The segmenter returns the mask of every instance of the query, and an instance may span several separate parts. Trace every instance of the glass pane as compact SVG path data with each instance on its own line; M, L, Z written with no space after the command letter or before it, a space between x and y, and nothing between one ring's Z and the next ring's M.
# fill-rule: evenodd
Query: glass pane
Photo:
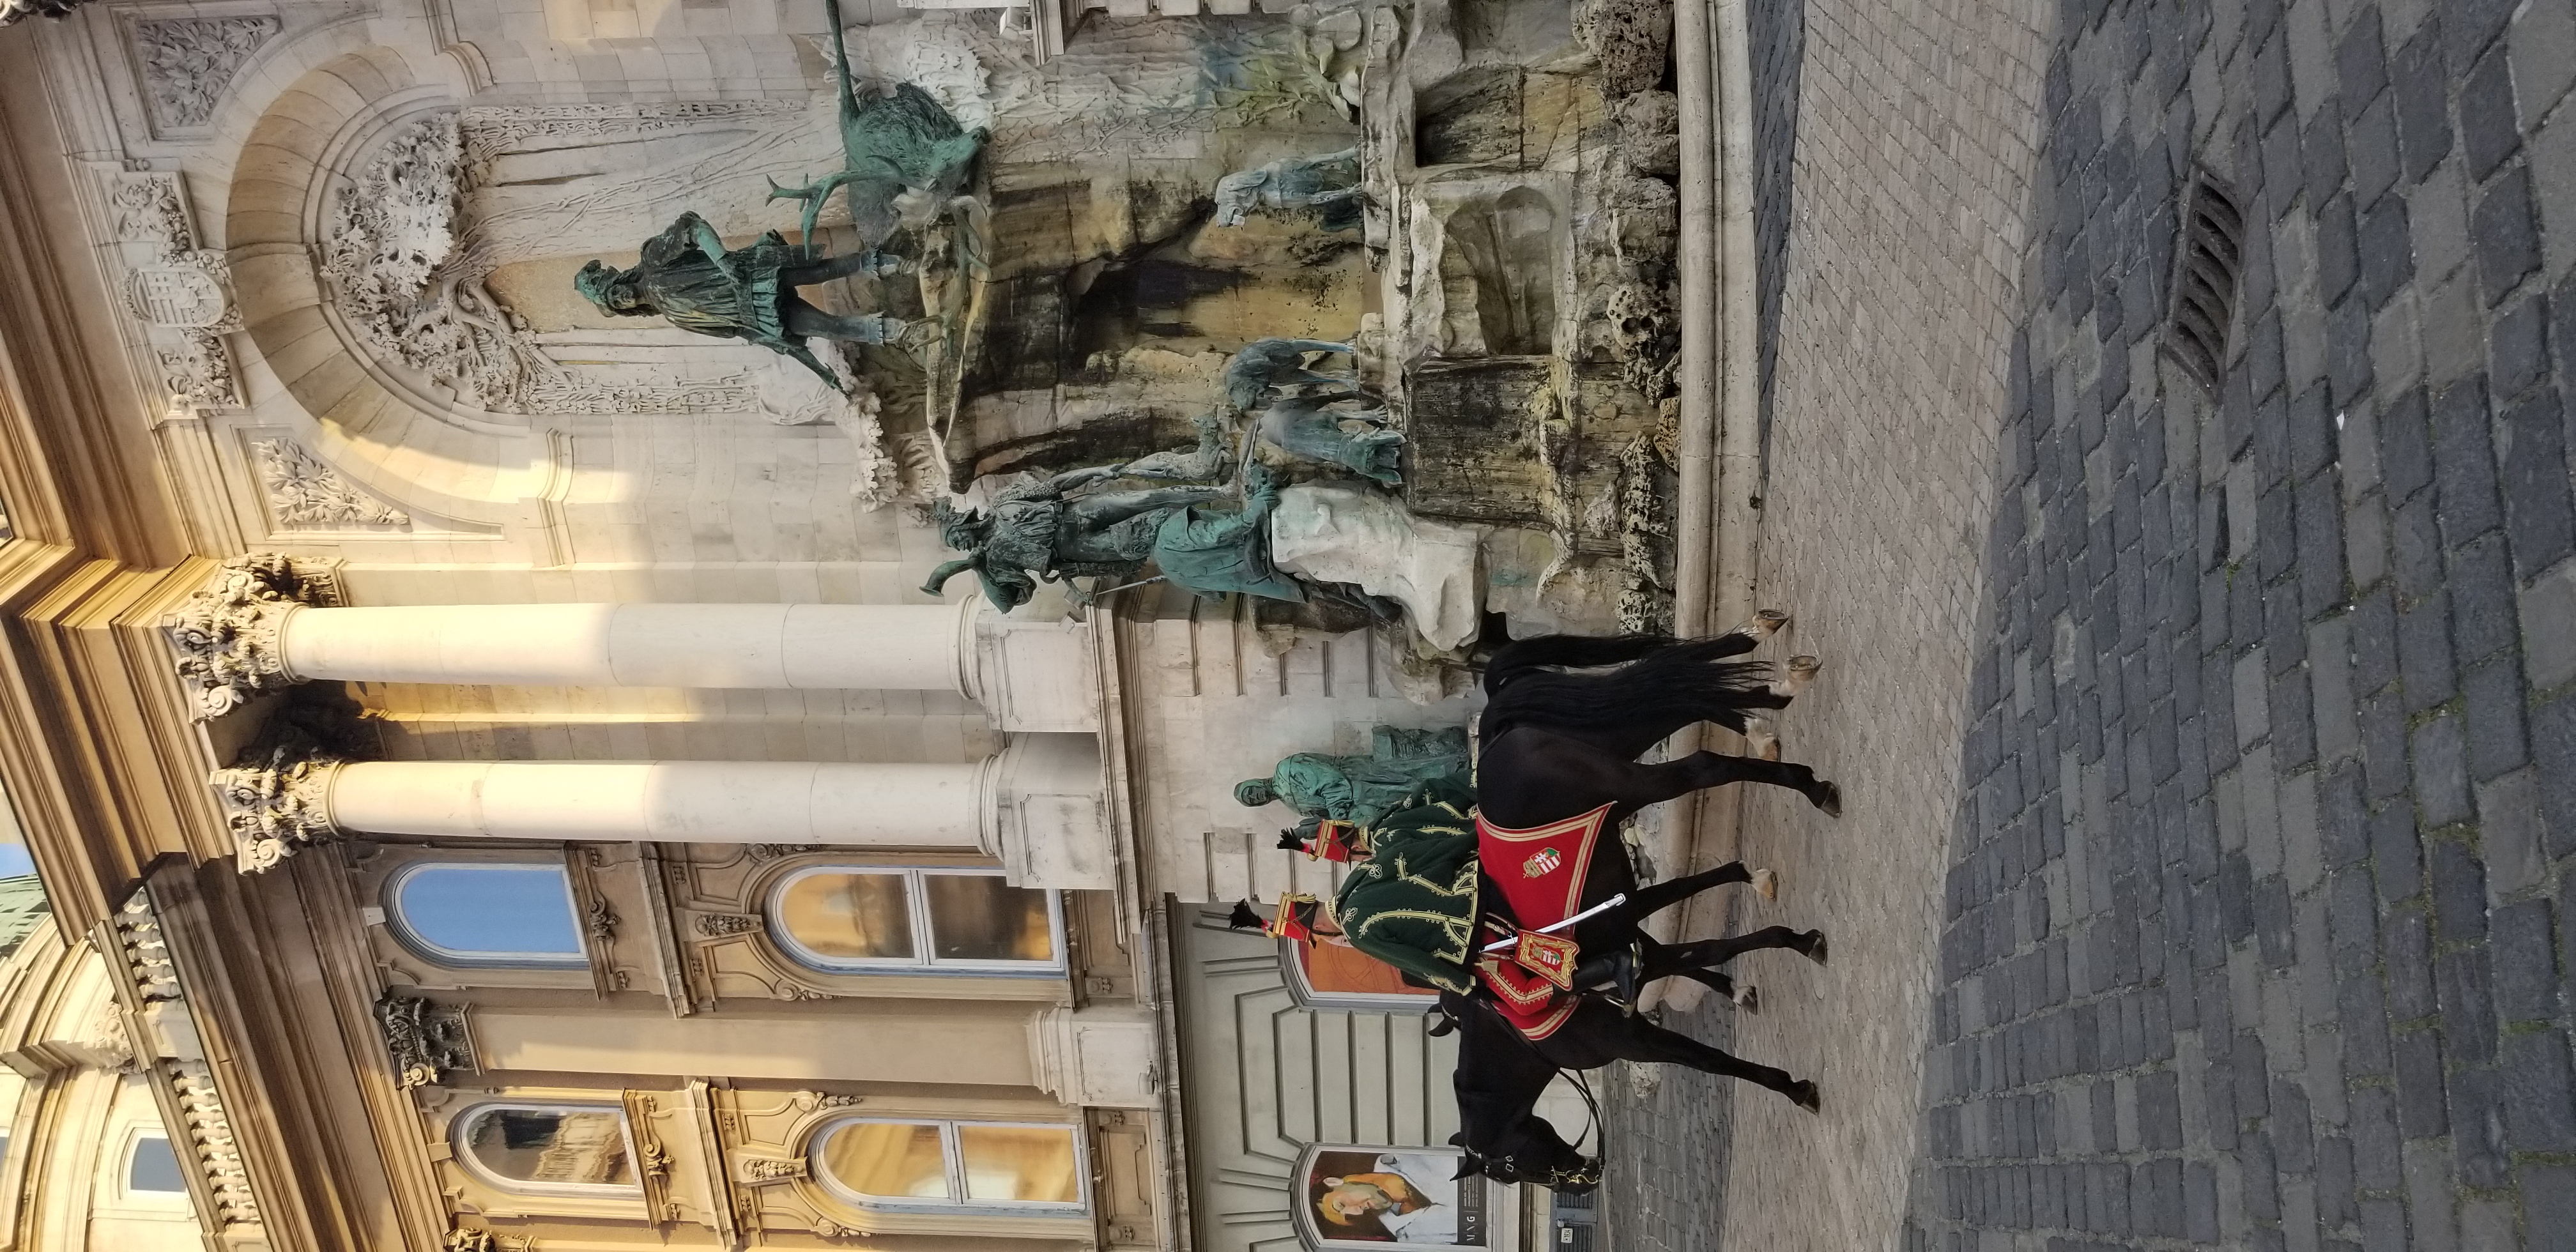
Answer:
M505 960L525 960L556 964L579 964L583 955L569 883L562 867L536 865L438 865L411 871L400 878L394 903L405 927L418 939L443 952Z
M136 1139L128 1170L127 1191L132 1192L184 1193L186 1189L179 1163L170 1141L161 1135L148 1135Z
M948 1183L940 1129L937 1124L880 1123L849 1123L832 1132L823 1142L818 1153L823 1171L846 1187L862 1195L903 1199L953 1200Z
M528 1182L582 1185L633 1186L636 1179L629 1161L620 1112L602 1109L492 1108L476 1114L465 1135L467 1148L483 1166L502 1178Z
M966 1125L958 1127L969 1201L987 1203L1078 1203L1080 1199L1073 1128Z
M1048 962L1055 959L1046 892L1012 887L999 875L925 874L922 880L929 902L938 960Z
M784 934L817 956L837 960L911 960L917 957L903 873L816 873L796 879L780 894L774 918Z

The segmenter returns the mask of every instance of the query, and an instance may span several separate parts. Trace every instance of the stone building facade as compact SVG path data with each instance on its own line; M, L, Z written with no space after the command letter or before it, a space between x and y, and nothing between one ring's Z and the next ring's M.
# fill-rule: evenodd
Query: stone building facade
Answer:
M1408 503L1494 535L1491 609L1524 625L1598 627L1655 610L1660 399L1668 390L1670 188L1613 162L1623 114L1573 40L1568 9L1388 12L1144 11L848 12L852 69L920 84L992 141L979 210L1006 249L834 288L832 300L943 328L929 350L851 352L830 386L759 347L601 315L569 283L692 209L733 242L793 219L761 192L833 168L828 29L817 6L773 0L221 0L94 4L0 35L0 614L0 770L47 886L141 1080L115 1116L168 1127L202 1246L227 1249L1022 1248L1336 1246L1312 1195L1323 1175L1446 1152L1448 1044L1424 1034L1421 998L1222 926L1233 899L1330 886L1231 791L1288 753L1366 751L1372 727L1463 724L1463 683L1389 634L1134 587L1078 611L1052 587L1016 612L917 589L949 552L923 506L988 476L1167 448L1186 435L1229 353L1260 334L1344 341L1399 405L1445 396L1416 439L1470 461L1516 439L1572 470L1534 485L1421 476ZM1342 238L1278 212L1209 228L1204 193L1226 172L1358 143L1380 209ZM1487 1247L1516 1240L1519 1196L1460 1195ZM819 228L835 252L861 246L837 208Z

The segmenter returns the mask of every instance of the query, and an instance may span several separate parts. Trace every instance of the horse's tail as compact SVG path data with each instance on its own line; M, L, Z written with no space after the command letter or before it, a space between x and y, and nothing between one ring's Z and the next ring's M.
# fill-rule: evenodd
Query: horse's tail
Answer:
M1656 634L1632 634L1607 637L1564 635L1543 635L1512 642L1495 652L1484 669L1483 686L1490 697L1515 679L1549 667L1587 668L1628 663L1677 643L1672 637Z
M1516 726L1568 732L1610 731L1659 739L1693 722L1710 721L1741 733L1745 725L1746 697L1764 690L1770 667L1761 662L1728 662L1717 659L1745 650L1742 637L1723 635L1681 642L1638 636L1593 640L1549 636L1511 645L1497 655L1485 678L1490 700L1480 719L1481 740L1489 745ZM1623 651L1632 659L1620 668L1603 674L1571 674L1538 667L1546 665L1602 665L1616 662ZM1516 658L1509 654L1525 646L1533 650ZM1508 657L1513 669L1496 677Z

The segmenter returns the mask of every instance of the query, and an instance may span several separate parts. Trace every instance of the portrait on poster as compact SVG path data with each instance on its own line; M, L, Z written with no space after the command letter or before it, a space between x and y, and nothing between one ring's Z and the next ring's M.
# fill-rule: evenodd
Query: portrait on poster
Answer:
M1295 1177L1302 1193L1301 1215L1320 1248L1447 1249L1488 1247L1493 1204L1490 1184L1482 1178L1456 1179L1462 1155L1447 1148L1318 1145L1308 1150Z

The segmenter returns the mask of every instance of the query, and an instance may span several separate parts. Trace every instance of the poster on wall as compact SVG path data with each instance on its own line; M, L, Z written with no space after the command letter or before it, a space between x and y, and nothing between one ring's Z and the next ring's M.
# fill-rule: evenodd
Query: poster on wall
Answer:
M1295 1177L1303 1198L1301 1214L1320 1248L1405 1249L1487 1248L1490 1236L1491 1188L1483 1178L1454 1179L1462 1154L1446 1148L1318 1145L1308 1150Z

